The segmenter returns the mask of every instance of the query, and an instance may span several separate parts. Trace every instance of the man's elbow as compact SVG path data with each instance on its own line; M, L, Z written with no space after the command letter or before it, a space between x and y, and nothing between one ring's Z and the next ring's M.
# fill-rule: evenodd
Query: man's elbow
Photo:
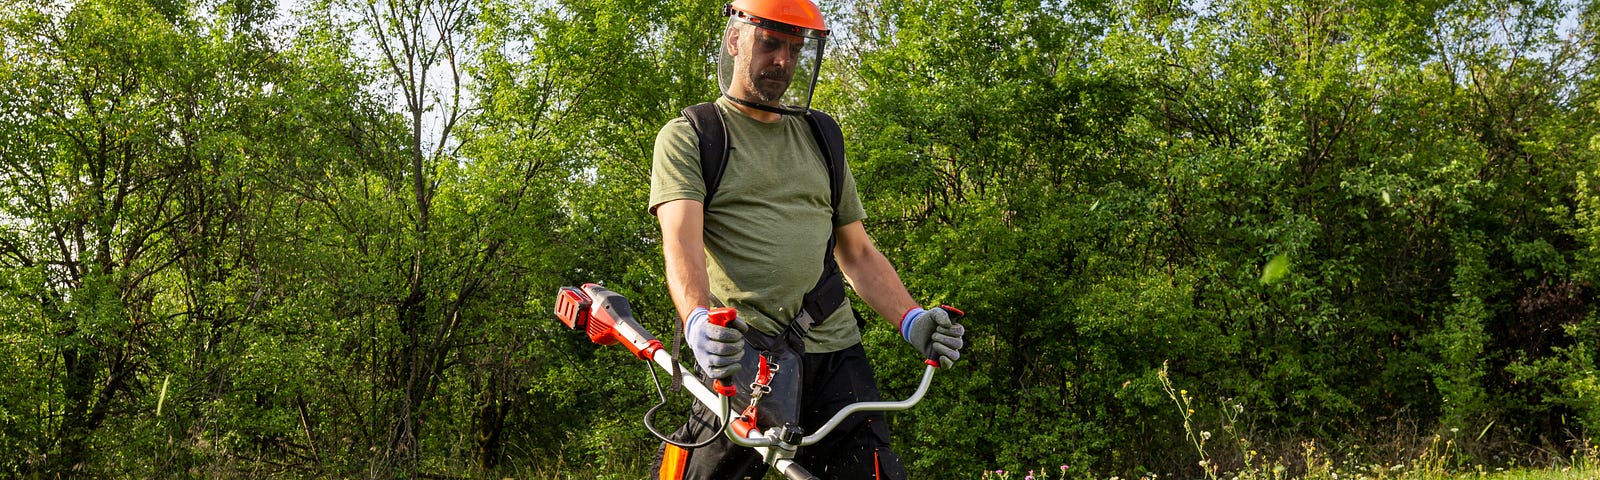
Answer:
M835 259L844 267L863 266L878 262L885 262L887 261L883 254L874 247L870 245L859 246L851 248L835 248Z

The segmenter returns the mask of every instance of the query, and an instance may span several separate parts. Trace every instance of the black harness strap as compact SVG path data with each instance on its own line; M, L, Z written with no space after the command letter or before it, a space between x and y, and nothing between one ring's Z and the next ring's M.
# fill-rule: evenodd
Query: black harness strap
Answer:
M682 110L682 115L686 118L697 135L697 140L706 192L703 205L709 207L725 170L730 147L727 137L727 130L716 103L708 102L691 106Z
M830 199L833 212L830 225L838 225L839 211L846 164L842 134L842 129L832 117L820 111L809 110L805 118L822 153L827 166L830 188ZM844 278L833 253L836 245L836 237L830 232L823 260L824 268L817 284L804 296L803 307L813 320L813 325L802 325L802 334L812 326L823 321L845 302Z
M845 154L841 127L832 117L820 111L810 110L805 118L812 131L814 138L823 154L828 170L831 193L831 204L833 208L833 224L838 224L839 212L838 207L841 201L843 180L845 175Z

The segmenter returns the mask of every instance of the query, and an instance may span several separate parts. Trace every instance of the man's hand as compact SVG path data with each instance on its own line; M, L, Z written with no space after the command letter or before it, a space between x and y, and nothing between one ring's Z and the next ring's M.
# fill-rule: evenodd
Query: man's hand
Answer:
M942 368L950 368L960 356L959 350L964 346L964 327L953 322L947 310L941 306L928 310L913 308L902 317L900 329L903 338L929 359L936 359Z
M745 348L745 342L743 334L735 328L715 325L710 323L708 310L704 307L696 307L686 321L687 340L698 364L712 379L722 379L729 378L741 368L740 364Z

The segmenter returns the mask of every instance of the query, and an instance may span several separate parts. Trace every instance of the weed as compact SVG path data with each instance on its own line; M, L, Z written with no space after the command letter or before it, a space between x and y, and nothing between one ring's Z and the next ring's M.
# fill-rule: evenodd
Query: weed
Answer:
M1158 374L1162 388L1178 408L1183 421L1183 427L1185 431L1185 437L1195 449L1200 457L1198 464L1201 469L1209 479L1214 480L1218 479L1218 468L1211 460L1207 453L1205 446L1212 436L1210 431L1196 430L1193 419L1195 412L1191 398L1186 390L1173 387L1168 371L1168 364L1165 360Z
M1197 409L1203 410L1188 390L1175 386L1168 375L1168 364L1164 362L1157 376L1164 391L1179 411L1186 441L1199 456L1198 465L1205 478L1212 480L1283 480L1291 478L1313 480L1446 480L1476 478L1496 480L1555 480L1600 478L1600 445L1585 435L1566 459L1552 462L1565 467L1531 471L1507 467L1492 468L1470 462L1473 457L1457 440L1459 429L1425 437L1413 436L1411 442L1426 439L1426 446L1418 449L1403 446L1409 442L1393 445L1392 452L1412 451L1416 453L1399 457L1359 458L1360 445L1343 449L1344 455L1338 461L1314 440L1301 441L1297 452L1271 456L1260 453L1244 427L1247 410L1242 402L1232 399L1221 400L1219 420L1222 436L1216 436L1197 420ZM1465 442L1471 443L1475 441L1468 431ZM1480 442L1488 428L1475 439Z

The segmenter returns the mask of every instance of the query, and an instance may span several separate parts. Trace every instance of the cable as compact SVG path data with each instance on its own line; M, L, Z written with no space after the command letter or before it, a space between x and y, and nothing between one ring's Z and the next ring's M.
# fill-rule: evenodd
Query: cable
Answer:
M713 435L701 442L692 444L676 441L661 433L653 426L652 417L661 408L667 405L668 400L653 366L648 366L659 397L661 401L645 413L643 423L650 432L665 443L688 450L702 447L708 445L714 441L721 435L728 417L731 413L731 405L725 402L722 415L718 417L718 424L713 430Z

